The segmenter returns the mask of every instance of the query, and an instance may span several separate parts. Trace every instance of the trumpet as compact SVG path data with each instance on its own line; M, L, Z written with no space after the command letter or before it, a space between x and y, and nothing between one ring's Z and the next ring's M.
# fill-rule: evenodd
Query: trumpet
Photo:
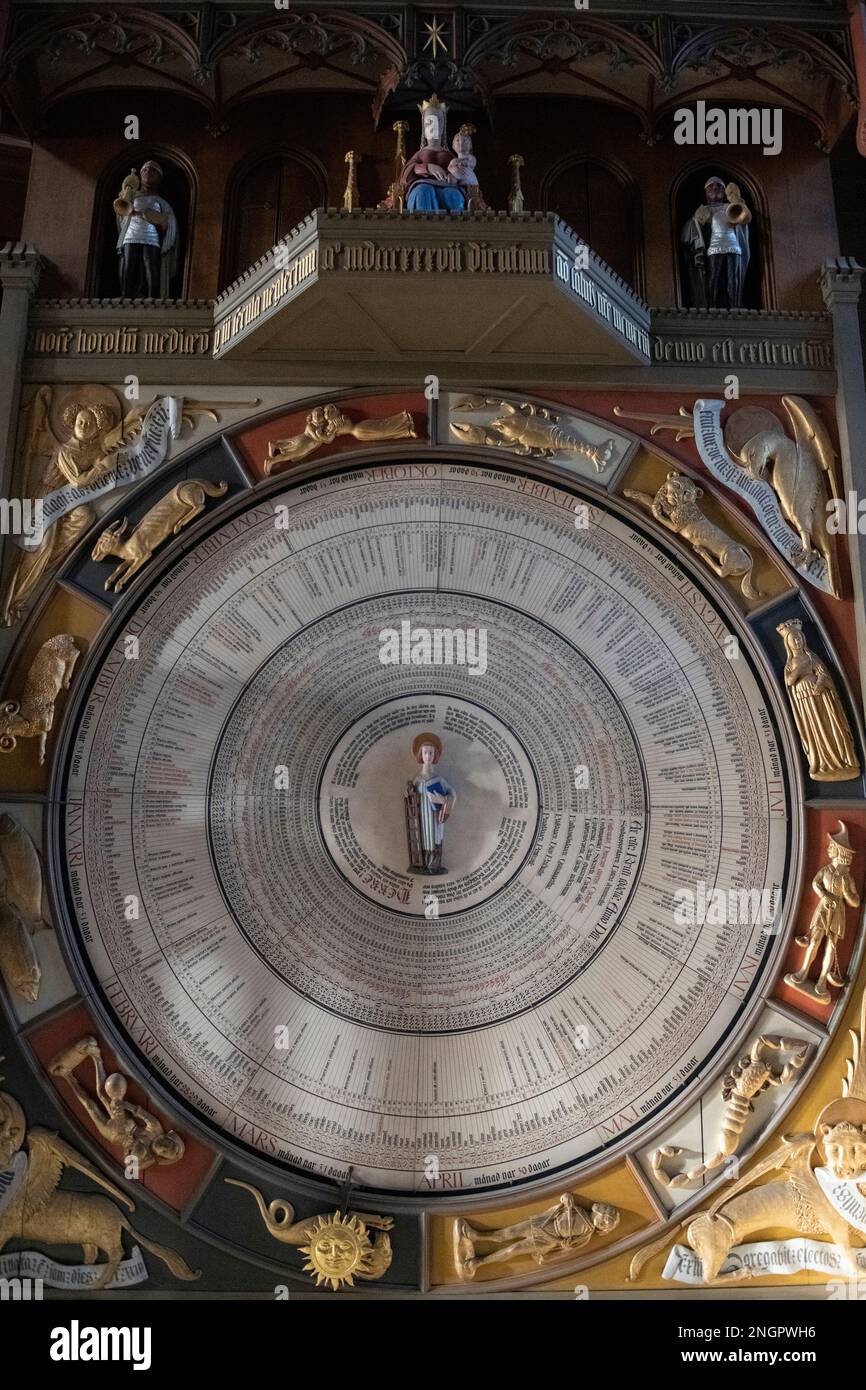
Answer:
M118 196L113 203L113 208L116 214L121 217L128 217L133 211L134 199L140 188L140 180L134 167L124 179Z
M728 221L733 225L744 225L751 221L751 213L743 200L739 187L734 183L730 183L724 188L727 201L726 216Z

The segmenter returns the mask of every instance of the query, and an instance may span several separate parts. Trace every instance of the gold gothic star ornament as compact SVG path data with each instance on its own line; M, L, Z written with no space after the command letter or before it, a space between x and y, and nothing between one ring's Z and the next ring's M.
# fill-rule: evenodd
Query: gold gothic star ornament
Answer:
M437 16L432 16L430 20L425 22L423 27L428 36L427 40L424 46L424 51L431 48L433 58L437 58L440 48L444 53L448 52L447 33L447 21L443 21Z

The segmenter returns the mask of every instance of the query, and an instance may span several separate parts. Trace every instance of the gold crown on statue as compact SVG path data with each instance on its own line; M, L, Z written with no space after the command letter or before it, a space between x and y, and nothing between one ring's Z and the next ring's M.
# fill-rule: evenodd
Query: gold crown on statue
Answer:
M423 113L430 108L439 111L441 110L443 114L447 111L447 107L445 103L441 102L437 94L434 93L429 100L425 100L418 104L418 109Z

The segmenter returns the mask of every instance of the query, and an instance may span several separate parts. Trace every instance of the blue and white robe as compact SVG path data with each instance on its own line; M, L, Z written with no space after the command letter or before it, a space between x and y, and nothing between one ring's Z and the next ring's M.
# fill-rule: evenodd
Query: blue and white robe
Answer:
M453 798L455 794L450 784L439 776L428 779L419 777L414 780L414 786L419 795L421 845L424 851L432 851L443 844L445 825L437 819L443 808L440 804L432 802L429 793Z

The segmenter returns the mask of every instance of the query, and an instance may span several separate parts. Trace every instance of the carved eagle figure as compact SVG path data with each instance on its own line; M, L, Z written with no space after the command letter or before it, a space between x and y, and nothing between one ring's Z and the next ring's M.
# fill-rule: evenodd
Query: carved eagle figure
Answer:
M776 492L783 515L799 535L805 558L815 550L824 557L833 594L839 595L839 576L833 536L827 530L827 501L838 496L838 485L835 472L835 455L828 431L818 414L806 400L798 396L783 396L781 400L787 414L793 436L789 437L777 416L763 407L745 406L733 412L724 426L724 440L735 461L753 477L768 481Z

